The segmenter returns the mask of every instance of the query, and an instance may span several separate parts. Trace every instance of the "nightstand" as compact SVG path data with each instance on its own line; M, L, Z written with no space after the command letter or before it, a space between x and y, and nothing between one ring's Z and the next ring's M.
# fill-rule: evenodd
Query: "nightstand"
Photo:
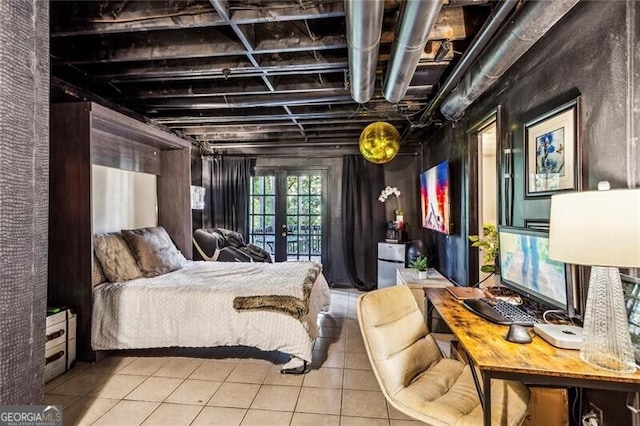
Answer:
M46 382L60 375L69 369L75 360L76 354L76 314L67 308L48 308L48 314L46 318L45 357L45 363L44 380Z

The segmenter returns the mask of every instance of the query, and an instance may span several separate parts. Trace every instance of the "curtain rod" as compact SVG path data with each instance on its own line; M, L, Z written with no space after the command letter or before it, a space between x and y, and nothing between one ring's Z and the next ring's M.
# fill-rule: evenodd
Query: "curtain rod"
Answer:
M282 154L273 153L265 154L259 154L237 153L205 153L207 154L200 154L203 159L211 157L216 157L225 155L227 156L256 158L261 157L282 157L287 158L302 157L300 158L309 157L299 154L284 153ZM352 155L350 154L335 154L325 153L327 154L314 155L310 158L340 158L346 155ZM401 152L396 155L396 157L402 156L403 157L414 157L420 154L416 151L412 152Z

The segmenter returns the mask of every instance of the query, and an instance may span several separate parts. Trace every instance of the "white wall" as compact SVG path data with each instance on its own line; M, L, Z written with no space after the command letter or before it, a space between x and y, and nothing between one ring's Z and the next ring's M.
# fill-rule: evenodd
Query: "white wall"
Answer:
M496 162L496 144L495 123L490 132L480 134L481 144L481 160L480 164L481 174L480 178L481 186L481 196L478 201L481 205L480 229L483 223L497 223L497 185Z
M101 166L92 165L92 199L93 221L93 232L110 232L136 228L156 226L158 222L157 207L157 184L155 175L128 171Z
M478 201L480 208L478 222L478 227L480 233L484 223L498 224L497 197L497 183L496 160L497 150L496 143L496 126L495 122L488 127L484 129L478 134L479 150L479 188ZM479 270L479 280L487 279L488 274ZM499 284L495 280L486 282L485 285L490 286ZM483 264L481 251L480 256L479 269Z

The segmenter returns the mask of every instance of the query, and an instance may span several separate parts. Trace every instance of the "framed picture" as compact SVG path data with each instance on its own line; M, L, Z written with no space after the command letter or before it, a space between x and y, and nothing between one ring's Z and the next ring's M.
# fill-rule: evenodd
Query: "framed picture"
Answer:
M567 190L576 190L578 185L579 164L577 128L578 106L578 99L575 99L529 122L524 125L525 139L525 193L527 197L546 196L558 191Z

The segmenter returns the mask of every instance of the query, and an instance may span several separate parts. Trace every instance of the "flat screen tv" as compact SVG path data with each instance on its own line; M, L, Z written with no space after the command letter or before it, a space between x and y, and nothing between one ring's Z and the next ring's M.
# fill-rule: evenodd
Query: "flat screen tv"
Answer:
M568 266L564 263L549 259L549 237L546 231L501 226L498 233L499 243L499 269L502 284L547 306L565 311L573 317L573 296L571 276Z
M422 224L424 228L434 230L446 234L450 234L450 201L449 166L447 161L443 161L424 172L420 176L420 190L422 217Z

